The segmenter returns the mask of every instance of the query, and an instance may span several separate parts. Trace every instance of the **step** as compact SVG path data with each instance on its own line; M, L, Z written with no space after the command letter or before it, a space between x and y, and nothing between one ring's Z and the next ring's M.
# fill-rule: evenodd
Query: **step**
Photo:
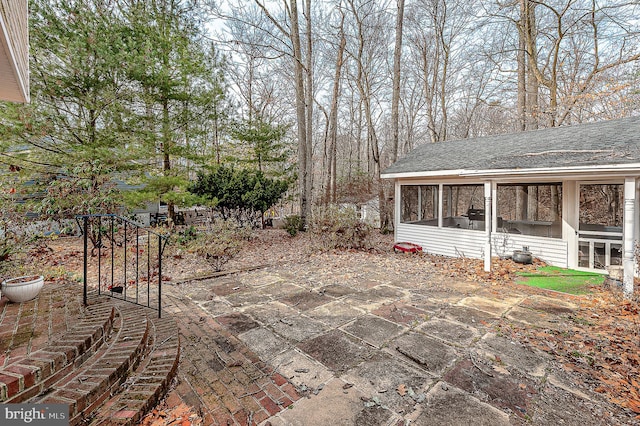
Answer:
M177 325L173 319L169 318L158 319L151 316L150 317L154 338L151 350L144 360L121 387L121 391L104 404L90 424L103 426L110 425L135 425L139 423L143 416L155 406L164 395L177 372L180 354L180 345Z
M90 359L86 360L83 364L54 384L43 395L30 402L39 403L60 403L69 405L70 426L84 423L85 419L90 417L92 412L111 396L126 379L130 372L137 367L147 347L150 329L149 322L144 310L138 306L126 303L115 304L116 314L113 337L110 342L99 350L93 353Z
M100 298L87 308L85 317L80 319L78 324L67 331L52 343L41 349L35 351L23 358L18 358L0 370L0 403L18 403L27 401L38 395L79 366L101 347L111 332L115 315L115 309L104 298Z

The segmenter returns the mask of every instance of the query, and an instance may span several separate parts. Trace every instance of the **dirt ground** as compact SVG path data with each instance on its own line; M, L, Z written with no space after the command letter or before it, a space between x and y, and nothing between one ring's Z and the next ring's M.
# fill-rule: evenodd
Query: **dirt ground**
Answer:
M589 295L581 296L562 295L561 297L579 306L579 310L571 316L571 327L559 333L551 328L528 327L521 323L500 322L494 330L497 334L545 352L557 361L559 375L580 377L585 389L599 393L626 413L621 421L627 424L629 411L640 415L640 354L637 349L640 342L640 324L637 291L635 300L625 300L617 289L597 287ZM226 271L242 270L266 265L285 268L301 263L326 264L328 257L338 258L337 265L355 261L363 254L353 251L321 252L311 236L303 233L293 238L281 230L255 231L253 238L246 242L241 252L222 267ZM428 267L430 271L438 271L430 277L439 286L445 287L452 280L486 284L497 297L507 288L520 287L529 294L550 294L545 290L535 289L514 284L515 272L523 270L530 270L539 265L519 265L507 260L496 261L491 273L484 273L482 262L477 260L424 255L415 255L415 268ZM46 278L50 284L60 280L80 280L82 271L82 242L80 238L64 237L41 242L29 255L32 262L44 269ZM213 274L208 264L182 246L170 245L165 255L164 271L167 279L175 282ZM368 252L368 259L383 266L394 267L393 259L404 254L395 254L392 249L393 236L374 233L372 248ZM176 407L159 406L147 420L147 424L170 424L179 418L195 417L183 404ZM561 401L548 401L549 410L562 410ZM543 312L551 308L542 304L530 307ZM451 371L451 379L460 381L456 371Z

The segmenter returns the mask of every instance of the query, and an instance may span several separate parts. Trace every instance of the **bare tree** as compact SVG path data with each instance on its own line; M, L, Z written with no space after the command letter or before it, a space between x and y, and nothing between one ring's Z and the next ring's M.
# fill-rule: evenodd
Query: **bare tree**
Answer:
M391 111L392 141L392 148L391 159L394 163L397 159L398 154L399 136L398 130L399 124L399 113L400 89L401 67L402 41L405 3L404 0L397 0L397 7L395 35L395 41L393 65L393 89Z
M344 31L344 12L340 8L340 13L341 17L339 27L339 42L336 59L331 102L331 108L328 120L329 121L328 130L327 163L326 191L325 196L327 202L336 203L337 177L337 149L338 127L338 110L342 69L344 61L344 53L346 46L346 37Z

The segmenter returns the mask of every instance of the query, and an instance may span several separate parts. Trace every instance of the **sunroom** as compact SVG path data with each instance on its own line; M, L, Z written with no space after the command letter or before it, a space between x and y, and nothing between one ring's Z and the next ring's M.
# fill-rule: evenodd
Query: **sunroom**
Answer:
M617 268L623 270L625 294L633 291L633 277L636 270L635 247L639 235L638 182L640 175L640 116L623 119L449 142L422 145L385 170L382 177L395 180L395 240L418 244L427 252L443 255L484 259L485 269L490 270L492 256L507 256L524 247L535 256L552 265L568 268L606 272Z

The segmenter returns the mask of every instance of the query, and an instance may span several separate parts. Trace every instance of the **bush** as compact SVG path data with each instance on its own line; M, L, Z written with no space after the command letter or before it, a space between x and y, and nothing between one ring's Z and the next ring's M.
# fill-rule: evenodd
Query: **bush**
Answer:
M291 237L296 236L298 232L304 230L302 218L298 215L291 215L284 218L284 227Z
M219 219L208 225L207 230L199 234L188 246L188 250L196 253L204 258L212 267L217 272L222 271L222 266L239 253L246 240L250 239L251 233L250 229L238 226L237 222L233 220L221 220Z
M197 239L198 235L198 229L193 225L191 225L186 228L178 232L177 233L175 239L176 243L182 246L186 246L191 242Z
M311 232L315 235L322 245L324 249L370 249L372 245L369 240L372 228L358 218L355 209L333 205L315 211L310 227Z
M218 166L209 174L199 173L196 181L189 188L190 192L209 201L224 219L234 218L239 222L254 225L259 213L261 218L266 211L278 202L287 191L290 183L288 179L276 179L267 177L264 173L258 170L236 169L232 167Z

